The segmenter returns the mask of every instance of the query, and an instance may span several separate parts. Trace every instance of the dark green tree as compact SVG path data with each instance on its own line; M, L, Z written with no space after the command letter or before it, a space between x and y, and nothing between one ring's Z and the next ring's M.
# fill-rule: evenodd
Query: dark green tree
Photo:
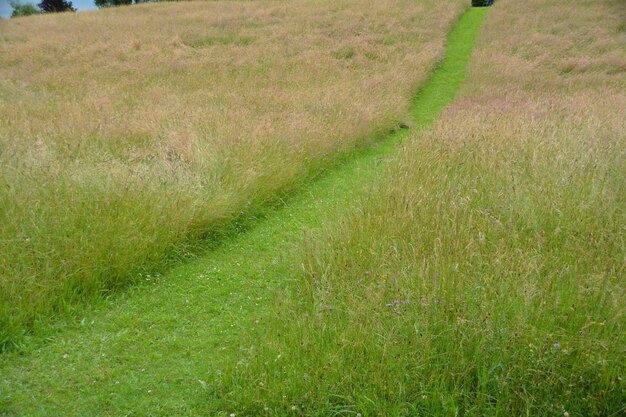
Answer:
M494 0L472 0L472 6L475 7L482 7L491 6L494 2Z
M42 12L47 13L65 12L69 11L73 12L77 10L74 9L71 1L63 0L43 0L38 5Z
M13 10L11 17L14 18L14 17L27 16L40 13L39 9L35 5L31 3L22 3L18 0L9 0L9 4Z
M95 0L95 4L100 8L107 7L112 7L124 5L128 5L142 3L147 1L145 0Z

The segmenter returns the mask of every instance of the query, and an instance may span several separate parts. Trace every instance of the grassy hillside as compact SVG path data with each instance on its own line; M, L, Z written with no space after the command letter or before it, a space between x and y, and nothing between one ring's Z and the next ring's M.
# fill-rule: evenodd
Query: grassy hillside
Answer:
M40 317L71 309L75 303L137 279L139 270L152 268L167 255L178 251L279 195L307 175L317 171L342 152L365 143L406 119L410 97L442 54L445 36L466 6L464 1L391 1L319 0L286 2L204 2L145 5L83 13L32 17L0 22L0 276L0 345L16 340Z
M313 230L303 242L299 253L304 274L294 277L289 295L281 294L267 323L253 332L218 392L242 414L287 409L289 403L316 415L453 416L618 416L626 406L624 247L626 216L626 33L624 29L625 4L617 0L574 2L566 0L501 1L491 10L478 42L464 89L431 130L411 132L412 140L382 178L341 215L328 218L322 231Z
M301 239L303 228L319 226L322 214L339 211L352 204L366 184L372 183L408 137L408 130L402 129L386 137L376 145L350 154L326 173L265 210L252 226L229 238L195 261L182 264L161 275L145 277L144 285L137 285L82 310L79 317L59 320L23 340L19 347L0 356L0 415L83 416L99 415L170 416L208 415L224 417L247 409L250 415L291 415L294 398L285 398L272 409L265 410L263 404L251 411L250 404L229 401L230 397L221 395L220 385L232 376L225 365L241 361L250 345L249 335L276 307L271 296L282 292L290 277L299 276L301 269L293 250ZM446 48L447 57L431 76L412 105L411 113L420 115L415 120L422 127L436 116L454 97L463 80L464 70L484 14L485 9L473 9L466 13L450 35ZM318 414L324 415L324 407L319 407Z
M224 240L201 258L158 275L144 275L144 283L82 310L81 315L46 326L0 357L0 415L275 416L619 416L626 410L625 276L626 172L626 4L621 0L499 0L493 8L469 10L449 37L448 58L438 67L411 105L409 91L416 86L402 73L431 65L443 52L437 47L411 64L388 57L370 64L366 53L339 52L340 40L352 33L361 42L367 33L399 34L398 22L418 31L405 15L428 5L391 1L362 10L363 2L231 3L222 7L199 4L147 6L85 15L84 19L117 22L120 15L196 7L216 24L265 30L280 46L237 66L258 38L246 32L180 48L195 59L208 52L215 62L227 56L231 90L216 83L203 97L221 90L224 119L234 112L250 136L212 142L201 127L186 160L162 135L136 146L101 138L92 142L18 139L3 141L0 192L12 196L1 200L0 213L28 219L1 238L9 265L36 259L22 268L25 285L14 274L1 289L16 334L33 315L65 304L137 277L132 271L231 221L241 211L258 214L256 207L347 151L401 120L415 124L350 157L275 206L267 206L252 228ZM301 134L283 115L297 113L296 101L309 103L301 123L319 134L300 141L261 132ZM9 88L23 92L23 103L47 90L16 79L0 78L3 101ZM182 81L197 67L190 64L177 82L155 82L154 88L182 88L169 99L193 96L194 89ZM8 26L2 22L0 39L28 42L27 22ZM161 119L160 129L176 121L194 127L193 106ZM30 247L32 236L58 239L68 256L42 245ZM84 265L62 279L57 270L69 270L84 245ZM25 123L15 134L28 130L25 118L0 112L4 124ZM447 31L464 6L439 15ZM93 126L126 117L116 106ZM432 39L416 33L405 44L427 47ZM334 137L326 129L354 128L353 136ZM478 28L486 15L467 73L465 67ZM267 9L279 14L267 27L259 22ZM381 93L402 85L398 103ZM338 103L355 112L344 115L339 104L326 114L322 103ZM31 65L14 54L4 65ZM464 88L441 115L439 110L451 101L465 76ZM390 105L368 114L376 105L376 96ZM257 106L236 108L254 95ZM142 68L157 73L166 61ZM207 161L221 161L220 176ZM209 101L206 116L221 107ZM149 36L166 36L156 25ZM303 95L281 108L292 93ZM324 115L325 127L309 121ZM396 44L382 40L380 52ZM146 15L144 25L149 27L156 15ZM265 96L255 92L267 80ZM265 75L254 72L267 63ZM345 127L341 120L361 121ZM273 75L276 66L287 76ZM122 35L111 47L125 43ZM158 57L154 48L145 58ZM179 48L169 45L163 55Z

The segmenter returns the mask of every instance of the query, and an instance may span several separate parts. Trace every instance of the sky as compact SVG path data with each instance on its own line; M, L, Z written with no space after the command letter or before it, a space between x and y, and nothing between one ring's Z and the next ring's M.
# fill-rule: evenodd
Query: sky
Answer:
M73 5L78 11L85 10L95 9L96 7L93 0L71 0ZM0 0L0 17L5 18L10 17L12 10L7 0ZM23 3L30 3L37 4L42 0L22 0Z

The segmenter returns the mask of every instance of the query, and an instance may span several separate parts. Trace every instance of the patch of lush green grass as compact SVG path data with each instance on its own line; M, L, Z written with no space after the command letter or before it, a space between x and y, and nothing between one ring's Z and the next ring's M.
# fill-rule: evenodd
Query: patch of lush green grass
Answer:
M268 209L255 211L256 220L241 226L246 230L196 261L179 267L162 276L145 276L146 283L92 307L73 323L56 322L39 329L17 351L2 356L0 387L0 411L10 415L185 415L195 414L226 415L237 411L239 407L222 397L221 386L230 379L224 372L241 359L249 336L274 315L276 292L301 272L294 252L305 228L318 227L321 216L343 211L353 203L365 185L374 182L383 168L397 157L398 144L408 135L405 130L395 133L362 152L353 153L283 203ZM428 109L421 112L416 124L423 124L432 119L453 96L463 77L463 65L454 68L452 82L436 90L425 86L414 106ZM449 56L437 73L451 71L455 62L467 60L474 35L483 17L481 12L472 11L463 18L461 26L451 36L451 42L467 43L464 52ZM288 400L285 404L290 412L291 404Z
M227 240L196 260L180 266L162 275L142 277L145 282L91 306L73 321L59 320L44 323L15 350L4 354L0 360L0 415L137 415L192 415L208 411L214 404L210 393L224 376L221 371L229 363L236 362L243 334L247 334L271 313L275 291L299 271L294 265L293 248L301 238L303 228L318 225L321 214L343 207L355 198L366 183L374 181L385 161L407 134L402 131L366 150L348 155L330 171L307 183L303 190L269 208L256 210L254 215L238 225Z

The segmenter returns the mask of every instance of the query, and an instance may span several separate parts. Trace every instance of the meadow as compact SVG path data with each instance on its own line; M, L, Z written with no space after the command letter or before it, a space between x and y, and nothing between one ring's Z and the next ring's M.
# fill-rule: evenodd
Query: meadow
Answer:
M288 415L290 407L305 415L423 416L439 415L490 416L622 416L626 406L625 318L626 130L626 60L625 3L614 0L575 2L563 0L500 1L488 15L472 57L467 79L456 101L447 108L432 128L412 131L406 144L376 183L367 187L358 200L309 231L297 250L301 272L291 279L288 292L280 294L265 325L251 333L218 389L220 399L243 415Z
M0 21L0 291L0 345L12 346L47 317L70 312L82 301L104 296L158 269L165 261L204 246L240 217L247 216L331 164L340 154L375 142L379 136L407 121L411 97L443 54L446 35L467 5L462 1L407 1L320 1L206 2L153 4L73 14L44 15Z
M467 2L315 0L290 2L227 2L160 4L107 10L75 16L39 16L0 23L0 161L0 213L6 220L0 230L2 332L9 349L0 355L0 415L13 416L389 416L621 416L626 411L626 279L626 25L626 4L621 0L498 0L491 9L467 9ZM98 62L77 69L67 64L83 54ZM31 26L45 26L57 36L33 36ZM132 76L139 67L145 77L122 81L112 68ZM92 39L93 49L61 46ZM142 29L130 36L122 31L132 23ZM193 261L176 256L188 251L196 255ZM74 38L66 25L85 36Z

